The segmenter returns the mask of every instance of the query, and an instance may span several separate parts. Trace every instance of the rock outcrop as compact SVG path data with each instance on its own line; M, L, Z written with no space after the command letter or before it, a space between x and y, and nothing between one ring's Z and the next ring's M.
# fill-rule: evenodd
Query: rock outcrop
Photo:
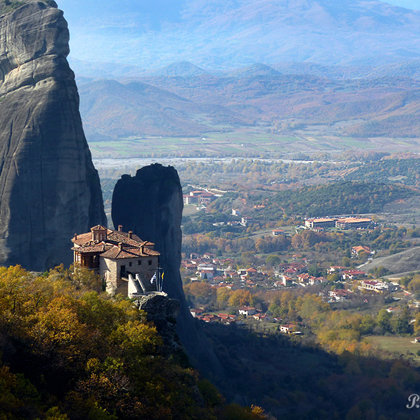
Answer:
M90 152L83 131L79 110L79 98L73 74L66 59L69 52L69 34L66 21L54 1L32 1L0 0L0 264L20 264L29 269L40 271L62 262L66 264L71 263L70 238L76 232L86 231L93 225L106 223L98 174L93 165Z
M183 351L182 347L176 332L176 320L178 316L180 307L178 300L169 298L165 292L154 292L140 297L137 302L139 309L146 311L146 319L155 325L158 332L163 339L164 347L168 355L172 355Z
M158 163L139 169L134 177L123 175L116 185L113 193L112 206L112 219L114 226L122 225L125 230L131 230L144 240L155 242L155 249L161 253L160 264L164 272L163 289L170 298L177 299L180 303L180 309L177 321L177 332L193 364L208 374L212 373L221 375L221 367L211 348L205 336L192 317L187 306L181 280L180 273L182 236L181 225L183 205L182 189L177 171L172 167L164 167Z
M157 250L161 253L160 264L164 271L163 284L163 289L172 298L178 299L182 306L185 299L179 269L181 261L181 252L182 236L181 225L183 205L182 191L177 171L172 167L165 167L157 163L138 170L136 176L123 175L116 185L113 193L112 204L112 219L114 226L122 225L124 230L131 230L142 239L154 242Z

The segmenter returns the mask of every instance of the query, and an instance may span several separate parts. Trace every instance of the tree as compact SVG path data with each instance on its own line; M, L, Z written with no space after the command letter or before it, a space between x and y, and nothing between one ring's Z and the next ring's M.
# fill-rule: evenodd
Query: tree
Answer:
M281 262L281 260L279 256L275 255L268 255L266 259L266 263L269 267L273 267L279 265Z
M362 319L361 323L360 324L360 332L363 334L368 334L372 333L376 325L375 319L370 315L365 315Z
M391 323L392 327L392 330L397 334L408 334L413 332L413 328L411 324L410 323L411 317L412 319L408 306L405 306L402 310L398 316L393 318Z
M334 273L332 273L327 276L327 280L330 282L336 282L340 280L341 278L340 274L336 272Z
M347 257L343 257L341 263L344 267L350 267L351 265L351 260L350 258L346 256Z
M193 282L183 287L187 297L191 298L194 304L201 304L205 305L207 304L211 304L215 303L216 293L215 289L211 287L208 283L204 282Z
M7 359L11 367L19 369L19 374L15 374L0 360L0 418L39 418L62 420L73 418L89 418L113 420L120 418L143 418L153 420L165 418L199 418L205 420L215 419L224 409L223 402L217 399L214 392L208 391L206 397L200 394L198 383L198 373L176 361L186 356L168 350L155 326L146 321L144 313L136 308L130 300L122 297L111 298L88 290L84 284L75 284L70 271L60 267L38 276L27 272L20 267L0 267L0 322L1 350L12 343L15 351L8 351ZM242 408L245 413L251 413L251 409Z
M318 277L319 276L323 273L322 272L318 265L315 263L313 264L311 264L308 268L308 273L312 276Z
M377 278L382 277L388 274L389 274L390 271L386 268L382 266L379 266L374 268L373 273Z
M102 282L99 275L93 271L85 267L76 266L78 267L71 266L70 269L71 274L71 278L76 288L83 288L100 292L102 289Z
M320 313L325 311L329 309L329 305L323 302L321 297L314 295L309 294L305 294L299 302L301 306L297 309L300 316L305 319L310 319L316 317Z
M415 319L414 328L414 333L416 336L420 335L420 312L416 315Z
M217 289L217 304L219 308L225 308L228 304L229 298L232 293L227 287L222 287Z
M272 316L273 315L275 317L283 317L286 313L286 311L282 306L275 302L274 302L270 304L268 310Z
M232 293L230 297L228 302L229 306L236 307L245 306L249 306L254 304L254 299L250 291L248 290L240 289L233 292Z
M390 313L385 309L381 309L378 314L376 320L376 322L378 326L383 332L387 332L391 331L391 325L390 321L392 317L391 313Z

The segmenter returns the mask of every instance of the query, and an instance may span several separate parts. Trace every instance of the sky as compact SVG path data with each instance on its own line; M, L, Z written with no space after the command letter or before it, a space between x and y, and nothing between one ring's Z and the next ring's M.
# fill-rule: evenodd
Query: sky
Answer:
M141 59L150 64L153 60L154 52L151 47L154 43L157 49L166 47L162 43L166 43L175 47L175 39L166 40L162 35L168 25L179 22L186 6L195 5L195 12L200 11L217 3L224 5L216 0L93 0L56 0L60 9L64 11L65 17L69 24L71 38L70 43L71 53L70 58L86 61L105 62L114 62L130 64L137 64L134 59L136 52L142 49ZM420 0L386 0L386 2L398 6L420 10ZM239 0L224 0L236 3ZM126 53L132 50L132 54Z
M409 8L416 10L420 10L420 0L388 0L385 2L402 7Z

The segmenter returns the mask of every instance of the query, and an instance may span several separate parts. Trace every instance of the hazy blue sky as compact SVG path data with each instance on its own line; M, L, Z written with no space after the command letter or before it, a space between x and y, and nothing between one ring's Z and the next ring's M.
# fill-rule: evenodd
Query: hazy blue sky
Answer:
M120 62L130 64L147 63L149 67L153 61L155 52L178 47L178 34L165 29L171 24L177 23L186 14L205 15L206 9L217 5L220 11L224 6L224 2L219 0L56 0L59 6L64 12L70 28L71 38L70 44L72 57L87 61ZM387 0L386 2L395 5L420 10L420 0ZM189 39L189 34L184 34L182 49L190 50L190 56L195 39ZM233 3L241 1L248 2L253 0L223 0L227 3ZM337 0L336 7L346 0Z
M386 0L388 3L403 7L415 9L420 10L420 0Z

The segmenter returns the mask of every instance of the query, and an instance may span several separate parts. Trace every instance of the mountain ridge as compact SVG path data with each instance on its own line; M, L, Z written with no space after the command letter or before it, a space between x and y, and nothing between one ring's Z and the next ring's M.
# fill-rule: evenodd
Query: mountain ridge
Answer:
M325 65L338 64L384 64L420 57L420 11L405 9L375 0L347 0L338 2L331 0L283 0L275 2L268 0L239 0L226 1L216 0L209 3L202 0L192 0L179 3L176 12L162 21L160 27L154 30L148 30L148 14L138 14L132 17L125 30L122 24L117 35L110 26L108 34L106 24L101 30L101 40L109 39L111 45L118 45L117 52L108 52L108 57L112 57L112 61L135 65L162 67L176 61L194 61L197 66L224 69L249 65L260 62L270 65L284 61L315 62ZM75 58L87 60L90 55L103 62L103 55L95 57L95 48L102 48L99 43L87 53L80 48L86 46L84 32L88 31L91 42L95 43L93 29L79 27L73 46ZM125 45L124 40L129 38L131 43Z
M370 136L415 137L420 135L418 120L420 80L399 76L400 72L394 66L392 72L397 76L386 76L385 67L364 72L370 77L347 79L334 79L307 74L283 74L266 65L257 64L233 72L187 76L146 76L121 80L118 86L126 93L113 95L111 90L95 88L95 81L85 81L80 85L81 99L81 109L89 139L100 140L102 134L116 139L129 136L140 137L145 135L168 136L202 136L209 132L228 131L240 127L258 126L263 127L284 127L278 132L293 133L292 126L326 125L324 132L337 135L363 137ZM129 134L122 129L129 123L139 120L139 124L131 124ZM148 115L147 124L140 122L140 116ZM104 101L108 101L107 109L101 108ZM135 89L137 83L146 89ZM121 130L113 129L121 123Z

